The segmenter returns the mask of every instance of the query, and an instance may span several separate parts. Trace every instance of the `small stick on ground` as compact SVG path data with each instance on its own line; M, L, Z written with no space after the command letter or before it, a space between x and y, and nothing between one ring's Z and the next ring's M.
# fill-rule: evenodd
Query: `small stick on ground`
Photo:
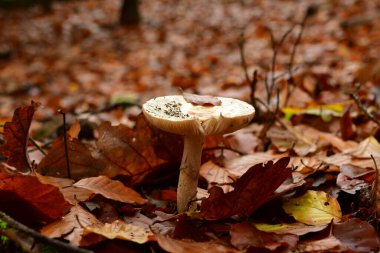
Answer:
M380 127L380 120L376 118L373 114L368 111L367 109L362 103L360 99L358 94L358 90L360 85L359 84L355 84L355 92L350 94L351 97L355 102L359 108L369 119L375 123Z
M76 253L92 253L93 251L88 250L73 246L67 243L62 242L54 239L49 238L43 235L15 220L9 216L4 213L0 211L0 219L6 222L8 226L29 236L33 238L38 242L53 246L58 249L62 250L63 252Z
M63 120L63 124L64 132L63 134L64 140L65 154L66 162L67 176L70 180L71 178L70 162L69 159L67 138L66 121L66 116L63 110L59 109L58 112L58 113L62 114Z

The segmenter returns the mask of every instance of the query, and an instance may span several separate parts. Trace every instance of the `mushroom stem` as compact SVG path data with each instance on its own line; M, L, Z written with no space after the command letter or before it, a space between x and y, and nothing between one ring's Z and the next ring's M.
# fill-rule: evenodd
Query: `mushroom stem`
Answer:
M177 209L179 213L183 213L188 209L190 201L195 198L197 191L199 172L201 161L202 147L204 139L204 135L191 135L189 136L184 136L184 148L183 155L180 168L180 173L177 191Z

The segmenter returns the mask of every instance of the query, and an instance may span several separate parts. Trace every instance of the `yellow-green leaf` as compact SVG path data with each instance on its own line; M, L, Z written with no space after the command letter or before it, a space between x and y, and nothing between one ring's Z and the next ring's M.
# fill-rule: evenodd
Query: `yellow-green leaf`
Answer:
M335 117L339 117L343 115L344 109L345 108L347 104L351 103L351 101L346 102L332 104L322 105L311 105L305 108L290 107L286 107L282 108L283 113L285 114L285 118L286 120L290 120L294 115L303 114L315 115L319 116L325 121L330 121L333 116Z
M283 204L283 207L286 213L293 216L296 220L309 225L319 225L328 224L333 219L339 221L342 217L341 209L337 200L326 193L322 191L313 191L309 190L303 195L299 197L290 199Z

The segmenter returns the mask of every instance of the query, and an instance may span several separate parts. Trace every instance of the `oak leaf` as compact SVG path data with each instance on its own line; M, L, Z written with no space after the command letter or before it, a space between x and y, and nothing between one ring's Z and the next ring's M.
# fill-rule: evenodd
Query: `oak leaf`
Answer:
M289 161L289 157L282 158L274 164L271 160L265 164L258 164L252 167L233 184L234 190L225 194L221 187L215 186L209 189L210 196L206 199L202 201L200 213L205 219L214 220L225 218L238 214L242 214L249 216L259 207L275 197L274 192L282 183L285 179L291 176L291 168L287 167Z
M29 157L27 153L27 148L29 136L29 130L33 117L35 111L39 104L34 102L30 106L20 107L15 110L11 122L6 122L4 126L4 134L5 144L0 147L0 154L3 154L7 159L7 164L14 167L21 172L31 172L32 166Z

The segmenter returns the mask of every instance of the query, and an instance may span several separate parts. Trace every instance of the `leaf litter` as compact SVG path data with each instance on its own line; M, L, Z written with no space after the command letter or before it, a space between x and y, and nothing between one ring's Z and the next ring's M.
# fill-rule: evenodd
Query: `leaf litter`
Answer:
M380 149L379 103L378 92L379 24L373 1L321 3L306 1L296 4L290 1L204 1L169 3L165 1L140 1L142 21L138 28L124 28L116 25L120 1L89 0L53 3L51 12L44 12L38 9L0 12L0 56L11 55L0 59L0 107L1 211L26 224L48 237L66 239L69 243L97 252L106 252L118 247L145 252L245 252L289 250L304 252L375 252L379 250L379 200L378 169ZM153 97L179 93L178 88L195 104L217 105L216 96L234 97L256 104L257 115L251 125L233 134L205 139L197 198L198 209L178 216L175 212L175 193L183 143L180 136L163 133L149 125L140 114L139 104ZM71 128L63 126L55 111L64 108ZM256 81L250 75L257 69ZM68 163L72 178L67 178ZM31 211L28 216L24 216L25 208ZM243 54L246 70L241 66ZM66 144L68 148L68 162L65 154ZM131 243L120 244L121 239Z

